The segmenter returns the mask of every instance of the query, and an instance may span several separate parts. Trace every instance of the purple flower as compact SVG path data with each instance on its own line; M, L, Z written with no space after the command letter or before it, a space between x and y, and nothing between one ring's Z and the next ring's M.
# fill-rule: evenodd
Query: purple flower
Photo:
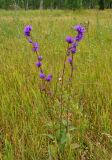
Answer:
M52 79L52 75L50 74L46 77L46 81L50 82Z
M72 63L73 60L72 57L69 57L68 60L69 63Z
M74 41L74 40L71 36L67 36L66 38L66 42L71 43L75 42Z
M38 60L41 61L42 60L42 56L38 56Z
M76 41L80 42L83 38L85 30L85 28L84 27L80 25L76 25L74 28L78 33L78 34L75 38Z
M41 72L39 76L40 76L41 79L43 79L47 76L45 74Z
M72 48L73 47L77 47L78 45L78 43L74 42L71 47Z
M36 52L39 50L39 44L36 42L34 42L33 45L33 51Z
M28 37L29 35L30 37L30 33L32 29L32 26L28 25L26 27L25 25L24 31L24 35Z
M83 34L82 33L78 33L78 34L75 38L76 41L80 42L83 38Z
M75 42L69 47L68 51L69 49L69 52L74 53L72 54L76 53L76 47L79 45Z
M36 63L36 65L38 68L41 67L42 63L40 61Z
M76 25L74 28L77 32L82 33L86 32L85 31L85 28L79 24L80 25Z
M76 47L71 48L70 50L72 54L76 53Z

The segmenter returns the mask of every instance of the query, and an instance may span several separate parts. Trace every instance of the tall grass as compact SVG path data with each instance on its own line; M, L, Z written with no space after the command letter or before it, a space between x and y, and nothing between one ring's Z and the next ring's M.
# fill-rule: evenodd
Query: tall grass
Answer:
M59 159L74 160L80 160L88 159L95 160L99 159L104 160L110 160L112 156L112 84L112 22L111 18L112 16L111 10L99 11L95 10L57 11L52 11L49 10L45 11L19 11L15 12L11 11L0 11L0 100L0 154L0 158L4 160L55 160ZM66 92L64 99L66 103L66 107L70 108L69 114L69 118L72 124L69 135L68 135L64 153L60 155L57 141L52 136L52 125L54 121L49 118L48 110L52 110L52 108L47 108L42 100L38 87L38 81L39 83L38 74L35 65L35 61L36 55L32 53L30 46L26 42L26 40L23 34L23 29L25 25L29 24L33 26L33 38L40 43L41 48L41 53L43 54L45 67L49 69L53 74L62 72L62 63L65 53L66 44L65 41L66 35L75 35L74 31L70 27L81 22L88 27L84 41L82 41L79 47L78 52L75 57L75 73L73 82L72 93L68 104L68 96ZM53 116L58 120L59 105L57 101L55 104L55 110L53 110ZM53 81L53 85L54 87L57 81ZM66 121L62 123L66 126ZM55 124L56 128L59 124Z

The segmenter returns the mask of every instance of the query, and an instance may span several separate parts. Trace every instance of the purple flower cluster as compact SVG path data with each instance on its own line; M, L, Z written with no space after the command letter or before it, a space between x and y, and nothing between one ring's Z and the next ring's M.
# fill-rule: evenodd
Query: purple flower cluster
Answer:
M78 34L75 38L75 40L79 42L83 39L84 35L85 29L84 27L80 25L76 25L74 28L78 33Z
M46 77L46 81L50 82L52 79L52 75L50 74Z
M79 24L80 25L76 25L74 28L77 32L82 33L86 32L85 31L85 28Z
M28 41L28 42L32 44L32 48L33 52L36 52L38 56L37 60L38 59L37 63L36 61L36 65L40 70L39 78L40 76L40 78L46 80L44 81L50 82L52 80L52 76L53 75L49 74L46 76L43 71L42 68L42 62L41 62L43 58L43 57L38 55L39 48L39 44L37 42L33 42L33 41L31 37L32 26L28 25L26 26L25 26L24 30L24 34L26 37Z
M38 60L41 61L42 61L42 56L38 56Z
M43 73L41 71L39 76L41 79L45 79L46 75Z
M67 36L66 38L66 42L70 43L70 44L74 42L74 38L70 37L72 36Z
M77 51L78 42L79 42L83 39L84 35L85 29L84 27L80 25L76 25L74 28L77 32L78 33L76 37L72 38L74 37L68 36L66 37L66 41L69 45L67 52L67 56L70 56L70 54L75 54ZM69 59L68 57L68 61L71 65L72 61L71 56Z
M69 57L68 60L69 63L71 64L73 60L72 57Z
M77 48L75 48L79 45L77 44L79 43L76 42L72 43L72 44L69 48L69 50L68 48L69 52L72 52L70 53L75 54L77 50Z
M32 44L33 46L33 50L34 52L38 52L39 48L39 44L37 42L33 42Z
M42 66L42 62L38 61L36 64L36 65L38 68Z
M38 52L39 48L39 44L37 42L33 42L31 36L32 26L28 25L26 26L25 26L24 30L24 34L26 37L29 43L31 43L33 48L32 50L35 52Z
M28 37L30 36L31 29L32 31L32 26L28 25L24 28L24 34L27 38Z

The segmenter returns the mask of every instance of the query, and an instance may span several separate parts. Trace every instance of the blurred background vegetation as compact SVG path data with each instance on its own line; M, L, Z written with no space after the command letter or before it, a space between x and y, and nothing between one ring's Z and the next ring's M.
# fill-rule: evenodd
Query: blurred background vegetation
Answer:
M18 9L22 8L27 10L28 9L70 9L87 8L98 8L104 10L102 9L108 8L112 8L112 0L0 0L0 8L5 9Z

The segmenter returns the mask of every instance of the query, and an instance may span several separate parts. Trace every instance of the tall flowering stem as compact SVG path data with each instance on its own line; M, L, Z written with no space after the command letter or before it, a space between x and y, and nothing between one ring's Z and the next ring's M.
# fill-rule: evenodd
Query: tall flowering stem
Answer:
M49 92L47 89L49 88L46 88L46 83L50 82L52 79L52 75L50 74L46 75L42 67L43 66L42 62L43 58L40 54L39 56L39 44L36 42L34 42L32 36L31 37L32 26L28 25L26 26L25 26L24 30L24 34L27 39L27 40L32 46L32 50L35 54L36 52L37 58L36 66L39 70L39 76L42 81L42 85L40 87L40 91L44 91L47 95Z
M68 55L68 62L70 65L71 71L69 79L69 94L71 91L72 81L73 77L74 65L73 66L74 57L75 53L76 55L78 43L83 39L84 35L85 29L84 27L80 25L75 25L77 26L73 27L77 33L76 37L72 38L74 37L68 36L66 37L66 41L68 44L67 52L65 56L64 63L64 65L62 75L62 84L61 82L62 87L60 88L62 88L62 92L60 100L61 104L60 120L60 132L61 134L62 124L63 108L63 88L64 76L66 65L66 60ZM69 109L67 106L67 133L68 131L68 124L69 126L68 122L69 118L68 119L69 115ZM70 95L68 98L68 103L70 100Z

